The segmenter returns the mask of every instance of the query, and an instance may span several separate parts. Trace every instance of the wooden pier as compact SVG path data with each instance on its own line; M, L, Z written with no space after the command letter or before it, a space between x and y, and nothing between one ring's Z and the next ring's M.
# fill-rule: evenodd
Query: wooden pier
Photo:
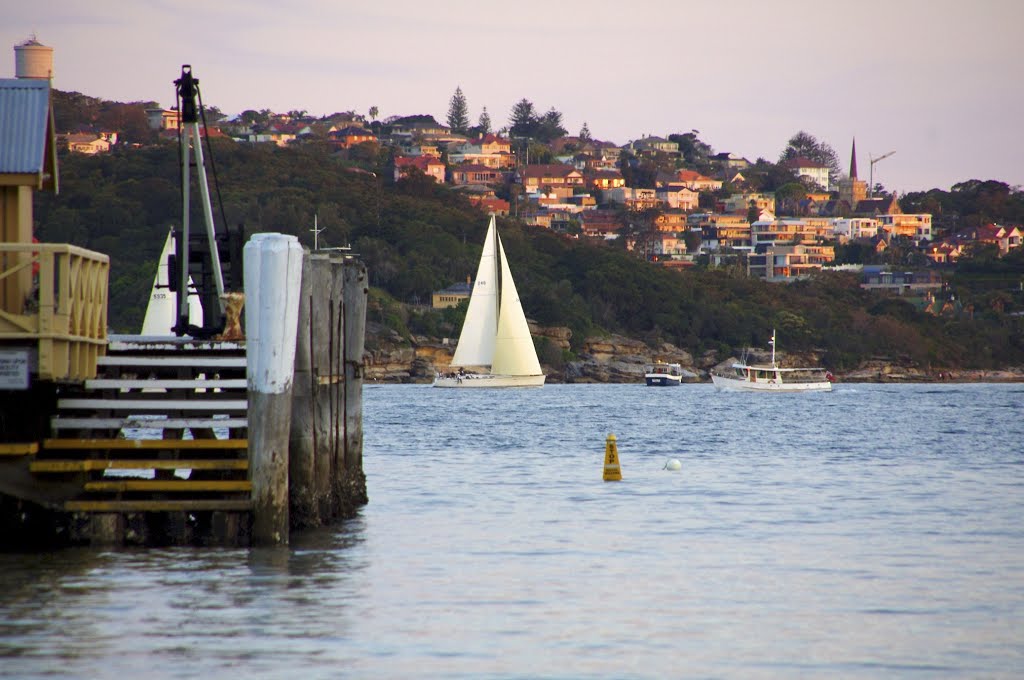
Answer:
M351 257L306 256L302 289L305 299L298 335L298 372L290 365L277 368L288 383L297 380L302 388L283 396L297 417L274 424L272 434L284 448L285 459L275 458L284 501L269 509L278 525L274 539L259 538L260 507L253 490L262 473L250 442L251 380L247 342L116 335L108 338L95 362L94 376L83 380L40 381L35 374L28 390L0 390L0 413L14 415L0 424L0 531L23 544L163 545L168 544L235 545L288 542L288 530L321 525L353 514L367 499L362 469L361 392L366 286L365 266ZM311 272L333 284L314 296Z
M353 514L367 499L362 466L361 384L367 288L366 267L353 256L305 253L294 235L254 234L244 248L244 292L236 276L230 291L224 284L207 188L194 100L198 83L186 65L177 84L188 83L191 117L182 141L182 235L178 242L178 315L167 320L174 337L107 336L109 257L71 244L39 243L33 236L33 191L58 189L56 139L49 81L0 79L0 127L0 278L0 534L5 548L34 544L287 544L291 529L319 525ZM189 190L193 151L208 237L206 249L195 254L202 280L209 263L212 282L189 294ZM203 327L188 324L188 296L199 293L203 304ZM243 301L249 300L244 336L240 326Z

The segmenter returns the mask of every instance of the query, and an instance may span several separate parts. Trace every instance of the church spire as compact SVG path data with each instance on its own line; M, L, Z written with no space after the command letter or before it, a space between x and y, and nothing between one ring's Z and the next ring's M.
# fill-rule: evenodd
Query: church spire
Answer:
M850 178L854 180L858 179L857 171L856 150L856 142L854 136L852 146L850 168L849 174Z

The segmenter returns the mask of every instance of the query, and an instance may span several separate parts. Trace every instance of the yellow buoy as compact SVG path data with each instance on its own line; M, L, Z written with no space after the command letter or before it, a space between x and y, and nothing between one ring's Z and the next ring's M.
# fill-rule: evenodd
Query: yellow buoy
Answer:
M610 433L606 440L603 477L604 481L621 481L622 477L615 435Z

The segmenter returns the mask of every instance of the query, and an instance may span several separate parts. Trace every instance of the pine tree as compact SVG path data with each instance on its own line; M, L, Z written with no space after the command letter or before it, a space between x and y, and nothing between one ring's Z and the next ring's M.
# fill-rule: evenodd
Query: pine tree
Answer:
M491 120L486 107L483 108L478 121L478 127L482 135L490 134L491 130Z
M510 121L510 133L514 136L521 137L532 136L538 124L538 119L534 111L534 105L528 100L524 98L517 103L513 109Z
M590 141L592 138L590 131L586 122L584 122L579 133L580 140L585 141Z
M461 87L457 87L451 99L447 119L447 123L453 132L464 133L469 128L468 111L466 99L461 90Z

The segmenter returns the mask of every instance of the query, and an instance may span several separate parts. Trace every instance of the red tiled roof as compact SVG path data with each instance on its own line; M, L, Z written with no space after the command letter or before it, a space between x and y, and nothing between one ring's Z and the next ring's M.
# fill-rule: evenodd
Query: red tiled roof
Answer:
M425 171L431 166L445 166L439 159L433 156L415 156L411 157L396 157L394 160L395 166L399 168L410 167L415 167Z
M529 165L522 169L522 177L529 177L538 178L547 177L565 177L572 173L580 173L573 166L561 164L539 164L535 165Z
M788 160L783 163L784 167L793 169L804 168L827 169L827 166L804 157L795 157Z

